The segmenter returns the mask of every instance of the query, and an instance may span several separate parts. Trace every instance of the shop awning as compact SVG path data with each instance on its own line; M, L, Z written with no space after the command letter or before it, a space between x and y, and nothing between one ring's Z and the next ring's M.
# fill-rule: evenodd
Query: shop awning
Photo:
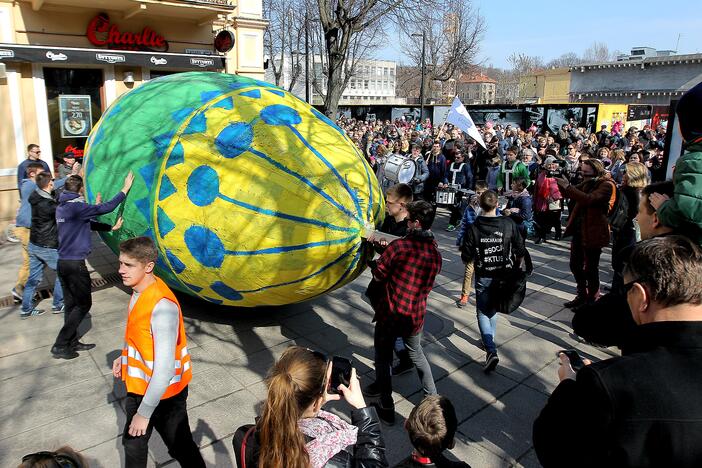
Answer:
M114 50L24 45L0 43L0 61L5 62L19 61L20 62L70 64L114 64L159 69L220 70L224 69L225 63L223 57L215 55L203 55Z

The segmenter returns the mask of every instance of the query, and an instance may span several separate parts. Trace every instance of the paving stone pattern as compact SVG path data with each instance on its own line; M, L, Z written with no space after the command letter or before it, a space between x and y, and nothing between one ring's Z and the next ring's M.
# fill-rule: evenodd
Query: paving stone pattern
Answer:
M570 334L572 313L561 305L574 296L574 285L568 266L568 244L564 241L529 246L536 268L528 283L528 296L519 312L498 318L499 368L489 376L482 372L484 353L480 348L474 301L462 310L454 306L461 289L463 266L454 243L455 235L444 231L449 216L439 209L435 229L445 263L430 296L423 343L440 393L449 397L456 407L460 424L453 456L477 467L539 467L531 442L531 424L557 383L557 350L574 346L593 361L616 355L614 350L589 347ZM94 290L92 314L81 326L85 341L97 343L96 348L71 361L53 360L49 351L63 318L50 313L50 298L39 304L48 311L42 316L20 321L18 306L0 309L0 466L16 466L24 454L68 444L83 453L93 466L110 468L124 465L120 435L125 422L123 385L111 377L111 364L122 346L129 292L121 285L109 284ZM252 422L266 393L264 381L267 370L288 346L295 344L352 357L364 384L373 380L372 310L360 297L371 277L367 271L356 281L323 297L300 304L251 310L218 307L180 295L194 370L188 402L191 428L209 467L236 467L230 440L238 425ZM406 456L412 448L403 428L404 419L421 399L421 386L415 372L393 379L398 420L393 427L382 426L391 466ZM0 291L7 292L14 284L21 255L19 244L0 244ZM94 251L89 260L92 275L97 278L115 273L117 257L95 237ZM149 466L177 466L155 431L151 441ZM339 415L348 415L351 407L341 401L328 406ZM600 260L603 279L608 280L609 252Z

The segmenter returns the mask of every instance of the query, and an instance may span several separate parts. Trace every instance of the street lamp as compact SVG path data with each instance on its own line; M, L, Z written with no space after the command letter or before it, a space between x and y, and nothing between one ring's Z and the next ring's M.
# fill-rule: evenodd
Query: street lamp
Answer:
M415 33L410 35L413 37L422 37L422 45L421 68L421 72L420 95L420 123L423 119L424 105L425 69L425 33L423 30L421 34Z

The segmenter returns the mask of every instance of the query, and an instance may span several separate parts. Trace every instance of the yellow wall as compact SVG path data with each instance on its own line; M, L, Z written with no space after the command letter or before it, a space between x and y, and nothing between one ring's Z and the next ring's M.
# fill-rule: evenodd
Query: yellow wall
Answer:
M542 90L540 90L542 99L541 103L547 104L554 103L565 103L569 102L570 73L569 73L568 69L563 69L547 70L542 74L543 86Z

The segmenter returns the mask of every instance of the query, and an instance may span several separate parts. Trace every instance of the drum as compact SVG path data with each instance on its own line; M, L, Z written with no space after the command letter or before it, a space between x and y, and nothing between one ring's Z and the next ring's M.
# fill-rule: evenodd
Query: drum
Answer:
M384 176L389 180L396 183L402 183L409 184L415 176L416 170L416 164L414 160L397 155L390 155L384 165Z
M435 200L437 205L452 206L455 204L457 191L453 188L449 187L442 189L437 189L436 196Z

